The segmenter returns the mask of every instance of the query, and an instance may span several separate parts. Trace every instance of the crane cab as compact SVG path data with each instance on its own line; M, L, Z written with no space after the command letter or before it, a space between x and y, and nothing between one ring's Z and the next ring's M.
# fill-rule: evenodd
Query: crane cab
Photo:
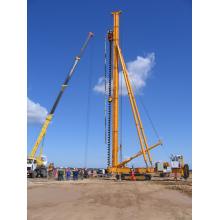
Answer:
M27 176L30 177L36 177L36 173L34 172L37 167L37 160L34 158L27 158Z

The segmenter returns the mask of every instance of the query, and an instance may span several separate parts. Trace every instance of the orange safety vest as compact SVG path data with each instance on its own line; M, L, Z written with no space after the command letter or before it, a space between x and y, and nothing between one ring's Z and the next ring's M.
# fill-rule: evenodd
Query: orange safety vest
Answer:
M131 180L136 180L135 176L134 173L135 175L134 171L131 171Z

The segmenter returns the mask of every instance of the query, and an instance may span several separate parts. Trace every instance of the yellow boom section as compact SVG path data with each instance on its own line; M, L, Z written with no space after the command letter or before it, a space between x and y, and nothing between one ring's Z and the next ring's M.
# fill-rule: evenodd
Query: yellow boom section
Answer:
M147 143L146 138L143 127L138 110L134 95L131 85L129 80L128 73L124 59L119 46L118 47L118 43L116 46L118 51L119 57L121 63L126 85L128 92L129 98L131 105L134 118L137 130L141 148L143 157L146 164L147 166L147 159L144 147L145 144L146 148L146 149L150 163L152 166L152 161L149 150L148 148L149 148Z
M139 151L138 153L125 160L119 164L118 163L118 167L123 167L132 160L142 155L143 153L142 151ZM162 145L162 142L160 141L154 145L148 148L150 149L148 149L149 151L160 145ZM145 153L146 153L147 150L145 148L144 153Z
M43 138L44 137L47 130L49 124L52 119L53 115L51 114L49 114L46 118L46 119L43 125L40 133L37 139L31 152L29 156L30 158L34 158L39 146L39 145L41 142Z

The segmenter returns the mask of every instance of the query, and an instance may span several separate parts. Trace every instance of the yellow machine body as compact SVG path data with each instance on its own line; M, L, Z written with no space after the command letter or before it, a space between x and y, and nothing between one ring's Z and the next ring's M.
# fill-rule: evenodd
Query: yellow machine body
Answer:
M53 116L54 115L50 114L46 117L46 119L41 129L41 131L36 141L28 158L29 159L34 159L37 151L42 140L45 135L50 122L52 120ZM43 165L42 155L42 151L41 149L39 156L36 157L37 165L39 166Z

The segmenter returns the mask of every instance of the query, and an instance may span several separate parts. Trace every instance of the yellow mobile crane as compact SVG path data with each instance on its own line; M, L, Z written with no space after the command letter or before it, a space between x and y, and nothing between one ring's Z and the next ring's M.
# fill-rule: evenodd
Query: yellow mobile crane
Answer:
M110 64L109 77L109 85L108 112L112 112L112 120L111 117L111 113L109 113L108 136L108 165L107 169L108 173L124 175L128 175L131 171L132 168L126 167L127 163L136 158L142 155L145 162L146 166L145 168L139 168L136 173L139 175L143 175L146 179L150 179L151 177L150 173L154 173L154 169L152 165L152 158L149 152L156 147L162 144L161 140L157 140L159 142L152 146L149 146L147 140L136 102L134 94L129 77L128 72L122 53L119 43L119 17L122 11L116 11L112 13L113 17L113 30L109 31L108 34L110 56L109 59ZM127 159L123 161L119 162L118 156L119 152L119 142L118 140L119 126L119 78L119 62L120 62L129 98L136 127L139 139L140 146L141 148L139 152ZM110 146L112 140L112 159L110 164ZM112 139L110 136L110 130L112 130ZM113 64L113 69L111 72L111 64ZM111 91L111 86L112 88L113 91ZM112 122L112 128L111 125L111 120Z
M50 112L47 116L36 141L27 159L27 175L33 177L39 176L43 177L47 177L47 173L45 157L42 156L42 150L39 155L40 156L36 156L36 153L39 148L40 144L46 133L48 126L52 119L57 106L64 92L67 87L70 80L76 68L79 61L83 54L83 53L87 46L91 37L93 36L93 32L89 32L88 36L80 51L79 55L75 57L75 60L64 82L61 87L61 89L54 103Z

